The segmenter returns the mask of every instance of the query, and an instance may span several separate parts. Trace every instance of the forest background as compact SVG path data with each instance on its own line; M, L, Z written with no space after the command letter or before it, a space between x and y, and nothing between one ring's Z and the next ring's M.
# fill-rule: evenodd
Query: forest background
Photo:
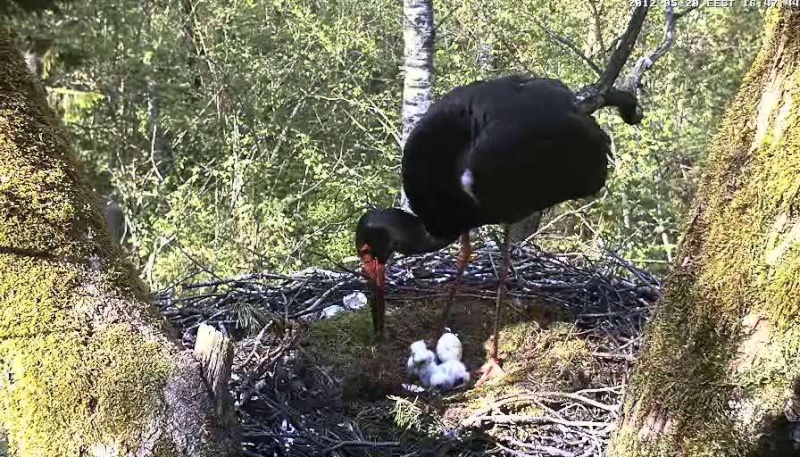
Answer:
M312 265L328 266L353 254L352 228L367 204L387 206L398 202L403 70L402 3L388 0L181 0L72 0L55 12L19 15L10 19L22 46L35 56L52 105L57 108L99 193L110 196L122 206L126 220L124 243L134 264L153 290L163 288L188 276L229 275L266 270L285 273ZM570 250L609 246L635 263L661 273L672 256L713 135L728 103L760 45L763 11L738 4L728 8L705 7L681 19L673 49L647 74L642 101L646 117L640 126L625 125L611 109L596 115L613 139L613 174L599 200L565 203L545 215L536 244L550 250ZM600 65L607 60L631 13L627 1L443 0L435 2L435 96L473 80L518 72L561 79L575 90L595 80L597 75L572 47ZM663 8L653 8L628 65L663 39Z

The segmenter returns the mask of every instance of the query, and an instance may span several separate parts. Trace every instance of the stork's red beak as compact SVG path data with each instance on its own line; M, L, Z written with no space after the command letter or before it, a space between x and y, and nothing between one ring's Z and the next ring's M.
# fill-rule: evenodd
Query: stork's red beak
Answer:
M363 270L373 290L374 297L371 308L373 325L374 332L377 337L382 337L384 329L385 307L385 264L373 256L369 247L365 245L358 251L363 261Z

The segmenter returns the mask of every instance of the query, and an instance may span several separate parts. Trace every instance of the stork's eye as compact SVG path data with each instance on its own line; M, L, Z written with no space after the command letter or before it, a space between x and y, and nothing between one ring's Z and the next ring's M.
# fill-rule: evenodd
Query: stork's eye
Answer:
M368 244L367 246L366 244L360 248L358 252L359 252L359 255L363 256L369 254L371 254L371 249Z

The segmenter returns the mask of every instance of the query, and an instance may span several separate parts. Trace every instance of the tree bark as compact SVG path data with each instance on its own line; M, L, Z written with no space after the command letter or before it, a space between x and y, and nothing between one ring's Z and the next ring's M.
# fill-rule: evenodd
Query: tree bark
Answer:
M541 222L544 211L537 211L527 216L523 219L509 226L509 238L512 243L518 244L523 242L538 230Z
M401 149L405 146L406 139L420 118L426 113L433 101L433 78L434 74L433 61L434 31L433 9L432 0L404 0L403 4L404 70L405 68L403 95L402 116ZM401 183L400 196L400 207L406 210L411 211Z
M767 14L764 44L730 107L710 153L709 162L695 201L695 208L665 287L665 293L649 326L641 355L632 377L615 434L609 447L609 456L774 456L797 455L800 418L800 262L800 61L800 8L774 7Z
M217 415L218 405L203 377L201 364L190 351L182 350L163 319L148 302L148 293L109 236L98 199L90 193L85 176L78 170L66 136L47 105L43 89L28 70L21 54L13 48L9 32L0 28L0 436L12 456L239 456L240 444L237 419L230 413Z

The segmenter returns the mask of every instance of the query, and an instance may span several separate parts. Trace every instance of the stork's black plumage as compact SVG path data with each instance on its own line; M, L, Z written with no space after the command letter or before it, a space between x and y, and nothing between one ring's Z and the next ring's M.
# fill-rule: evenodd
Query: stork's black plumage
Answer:
M610 147L609 137L591 116L581 112L576 103L575 94L561 82L553 79L534 79L513 76L487 81L482 81L455 88L434 104L415 126L405 144L402 165L402 182L414 216L399 209L370 210L362 217L356 229L356 246L370 276L382 287L382 268L391 253L413 254L438 250L462 237L462 252L459 271L460 276L469 253L468 233L470 229L489 224L507 225L518 221L532 213L568 200L586 197L596 193L605 185ZM372 309L377 333L383 333L383 303ZM507 261L507 238L503 256Z
M508 224L516 222L536 211L545 209L563 201L592 195L601 189L607 177L607 156L610 152L608 137L592 117L579 112L573 92L559 81L550 79L527 80L519 77L508 77L486 82L477 82L454 89L439 100L418 123L407 140L403 157L402 180L410 206L432 235L453 241L466 229L488 224ZM472 179L471 196L464 188L469 182L469 173Z

